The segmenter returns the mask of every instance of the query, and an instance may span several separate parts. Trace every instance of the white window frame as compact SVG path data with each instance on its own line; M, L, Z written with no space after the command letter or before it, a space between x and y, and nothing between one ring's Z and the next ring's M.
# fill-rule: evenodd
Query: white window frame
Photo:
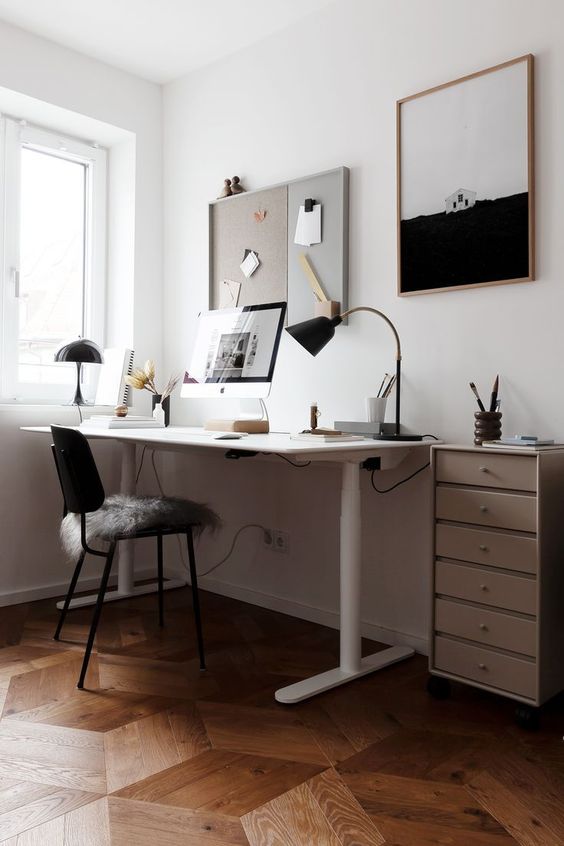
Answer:
M85 231L85 263L83 335L104 347L105 336L107 225L107 150L69 136L29 125L25 122L2 116L0 120L0 275L1 294L0 301L2 337L0 345L0 392L2 401L41 402L63 402L69 399L76 376L75 365L55 364L51 366L69 368L68 384L47 384L19 383L17 363L19 316L18 290L19 284L19 210L21 149L24 147L82 163L86 168ZM94 395L93 368L85 367L82 390L86 397Z

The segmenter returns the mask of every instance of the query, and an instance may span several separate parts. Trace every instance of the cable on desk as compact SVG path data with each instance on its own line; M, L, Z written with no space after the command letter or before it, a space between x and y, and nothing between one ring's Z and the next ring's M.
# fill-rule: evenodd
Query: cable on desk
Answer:
M309 460L303 463L298 463L294 462L290 459L282 454L274 453L277 457L281 458L294 467L301 468L309 466L312 462Z
M374 490L380 494L384 494L389 492L409 481L424 470L430 466L430 462L429 461L410 475L404 479L397 482L388 488L386 489L381 489L377 488L374 482L374 473L377 472L373 470L371 474L371 484Z
M440 439L440 438L432 434L425 434L420 437L425 438L430 438L436 440L434 441L439 441Z
M237 541L241 533L248 528L254 528L261 529L264 533L267 530L260 524L245 524L238 529L234 536L228 553L217 563L203 572L197 572L198 578L202 576L206 576L218 568L227 561L233 552Z

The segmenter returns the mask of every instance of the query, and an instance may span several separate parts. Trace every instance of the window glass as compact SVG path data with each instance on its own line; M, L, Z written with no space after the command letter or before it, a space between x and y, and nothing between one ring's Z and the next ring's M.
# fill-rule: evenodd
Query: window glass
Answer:
M20 190L20 223L18 383L59 383L69 378L53 360L54 353L64 340L84 334L86 183L86 167L84 163L23 147L21 153Z

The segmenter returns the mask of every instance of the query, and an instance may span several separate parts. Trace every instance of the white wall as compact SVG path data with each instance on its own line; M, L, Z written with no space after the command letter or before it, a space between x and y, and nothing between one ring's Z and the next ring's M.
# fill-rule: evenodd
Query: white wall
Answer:
M562 222L564 218L564 114L560 106L564 66L564 6L557 0L393 0L341 0L296 25L219 63L164 87L165 234L165 351L168 369L181 369L190 349L195 316L207 303L207 202L218 194L224 178L237 172L249 189L341 165L351 167L351 304L375 305L390 315L400 331L404 353L403 418L413 431L438 434L448 441L470 442L475 405L467 383L474 379L485 395L499 371L505 432L530 431L564 437L564 393L561 376L564 336L560 329L564 304ZM396 174L395 102L399 98L531 51L536 58L538 282L399 299L396 295ZM264 552L251 529L230 563L213 574L219 589L282 607L312 606L306 613L333 620L337 605L338 480L333 471L217 462L209 473L201 462L176 459L170 466L168 487L204 495L218 506L228 524L224 539L202 547L205 560L219 559L229 532L247 520L289 530L293 552L288 558ZM420 477L387 497L373 493L364 477L365 622L397 632L420 645L425 636L430 534L428 479ZM337 418L362 419L364 395L372 394L378 379L393 363L393 342L384 325L367 315L356 318L316 360L308 357L287 336L282 344L269 407L273 429L290 430L307 426L309 402L317 398L326 425ZM176 399L176 420L199 422L208 411ZM413 460L398 472L382 474L382 486L417 466Z
M65 110L126 130L134 141L134 158L129 157L135 168L134 233L128 233L134 251L129 259L110 257L110 270L117 274L119 267L128 278L123 283L133 288L122 323L141 360L149 356L161 360L162 320L162 246L161 215L162 199L161 88L0 22L0 87L43 101ZM21 433L18 426L76 422L76 410L59 407L0 405L0 465L2 469L2 487L0 491L0 524L2 528L0 604L60 592L68 582L70 568L61 558L57 527L61 504L46 437ZM110 488L118 484L116 450L97 447L104 476ZM123 147L118 155L110 156L110 172L121 172L122 182L132 191ZM116 232L125 216L122 203L110 216L110 232ZM116 338L119 313L109 321L110 336Z

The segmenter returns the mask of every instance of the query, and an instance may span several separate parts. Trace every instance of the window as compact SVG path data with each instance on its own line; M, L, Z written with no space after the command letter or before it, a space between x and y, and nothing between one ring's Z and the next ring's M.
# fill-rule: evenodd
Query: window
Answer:
M83 335L103 344L104 326L106 227L106 151L68 137L30 127L5 117L0 125L3 184L1 210L4 237L2 245L2 336L1 351L2 397L6 399L57 401L67 398L73 366L54 363L54 353L64 341ZM85 367L86 380L91 375Z
M458 202L462 202L463 200L463 194L458 194Z

